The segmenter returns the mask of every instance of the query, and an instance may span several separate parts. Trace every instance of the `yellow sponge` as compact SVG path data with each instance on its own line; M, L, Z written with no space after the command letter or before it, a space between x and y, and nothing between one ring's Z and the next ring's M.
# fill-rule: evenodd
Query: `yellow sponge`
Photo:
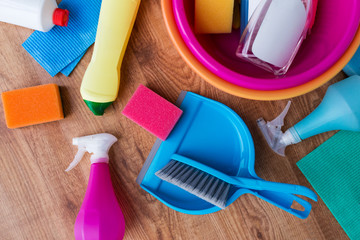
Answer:
M231 33L232 29L233 16L234 6L234 0L195 0L195 33Z

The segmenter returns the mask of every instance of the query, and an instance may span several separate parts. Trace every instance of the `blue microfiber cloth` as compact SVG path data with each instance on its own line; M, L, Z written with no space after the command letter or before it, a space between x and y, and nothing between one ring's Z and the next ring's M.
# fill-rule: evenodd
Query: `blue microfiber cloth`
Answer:
M65 75L65 76L69 76L70 74L80 61L84 55L86 51L82 54L72 62L63 69L62 68L61 73Z
M341 131L335 135L297 163L297 165L322 199L350 238L356 240L360 239L360 149L360 133Z
M67 27L54 26L50 31L45 33L36 30L22 45L47 72L52 76L54 76L61 71L64 74L68 76L76 66L88 48L94 43L95 39L101 4L101 0L63 0L59 5L60 8L67 9L70 13L68 25Z

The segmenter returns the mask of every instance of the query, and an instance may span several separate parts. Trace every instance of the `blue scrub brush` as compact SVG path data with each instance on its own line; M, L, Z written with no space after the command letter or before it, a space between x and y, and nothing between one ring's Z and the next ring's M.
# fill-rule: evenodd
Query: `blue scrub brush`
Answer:
M255 190L270 191L280 193L287 193L305 196L317 202L317 195L309 189L303 186L266 181L264 180L249 178L230 176L191 159L185 157L177 154L174 154L171 161L164 167L154 174L163 180L173 184L198 197L220 208L224 209L227 205L228 197L232 187L239 188L243 188Z

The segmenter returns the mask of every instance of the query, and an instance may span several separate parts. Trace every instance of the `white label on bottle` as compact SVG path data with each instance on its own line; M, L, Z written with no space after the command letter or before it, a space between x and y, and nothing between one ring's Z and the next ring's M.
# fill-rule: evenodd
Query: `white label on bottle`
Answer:
M292 54L295 49L305 26L307 16L305 7L302 0L272 0L272 1L257 34L253 44L252 51L257 58L281 68L285 66L291 57Z

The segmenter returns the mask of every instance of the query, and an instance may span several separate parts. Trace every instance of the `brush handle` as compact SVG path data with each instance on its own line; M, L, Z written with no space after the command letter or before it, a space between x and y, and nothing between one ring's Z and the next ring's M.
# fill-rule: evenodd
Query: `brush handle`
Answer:
M261 179L230 176L210 167L181 155L173 154L172 159L183 163L191 166L207 173L221 180L237 187L255 190L276 192L293 194L300 195L307 197L317 202L317 195L311 190L306 187L298 185L289 184L274 182L266 181Z
M173 154L171 158L172 159L198 169L234 186L239 188L227 201L229 204L236 200L240 195L244 193L244 189L248 192L302 219L306 218L309 214L311 210L311 204L305 200L293 194L305 196L317 202L317 196L314 192L307 188L302 186L296 185L273 182L266 181L259 178L247 178L230 176L210 167L181 155ZM296 202L302 206L305 210L300 210L292 208L293 202Z
M307 197L315 201L317 201L317 196L313 191L308 188L303 186L283 183L273 182L257 179L238 177L231 177L234 179L227 182L238 187L244 187L250 189L264 191L268 191L293 194L300 195Z
M292 194L286 193L275 192L265 191L251 191L251 195L252 194L278 207L283 210L288 212L299 218L303 219L307 218L310 213L312 207L310 203L303 199L299 197ZM295 201L296 202L300 205L302 206L303 210L292 208L292 207Z

